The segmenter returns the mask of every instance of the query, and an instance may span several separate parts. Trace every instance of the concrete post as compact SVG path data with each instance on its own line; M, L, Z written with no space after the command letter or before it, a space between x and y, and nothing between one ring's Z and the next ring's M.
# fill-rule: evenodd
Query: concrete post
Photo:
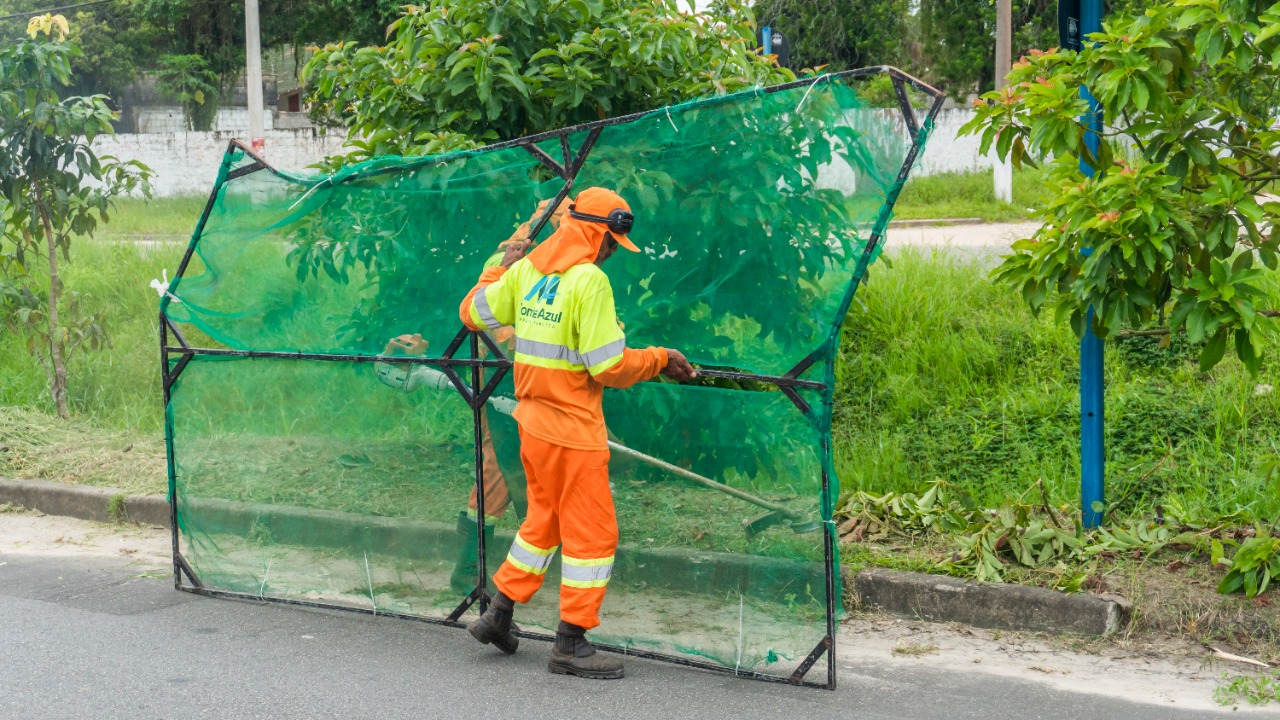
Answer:
M264 110L259 19L259 0L245 0L246 62L246 74L249 128L249 139L254 148L261 151L264 145Z
M1011 0L997 0L996 46L995 53L995 86L997 90L1005 88L1011 67ZM998 201L1011 203L1013 199L1012 190L1012 164L1007 161L1001 162L996 158L993 169L994 193Z

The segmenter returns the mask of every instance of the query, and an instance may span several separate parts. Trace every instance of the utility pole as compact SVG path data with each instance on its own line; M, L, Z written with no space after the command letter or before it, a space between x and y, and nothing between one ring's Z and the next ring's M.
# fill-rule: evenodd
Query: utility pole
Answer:
M1104 382L1104 342L1091 330L1095 311L1091 305L1087 314L1089 322L1080 343L1081 453L1081 485L1082 523L1087 529L1101 525L1104 518L1105 499ZM1101 32L1101 21L1103 14L1103 0L1080 0L1078 31L1081 42L1090 34ZM1089 113L1084 119L1089 130L1083 139L1096 158L1099 147L1099 135L1102 130L1102 120L1099 102L1086 88L1081 88L1081 93L1089 103ZM1092 176L1095 170L1082 159L1080 165L1083 175Z
M265 147L264 114L259 15L259 0L245 0L246 62L246 76L248 111L249 137L252 147L260 153Z
M1011 42L1012 38L1011 17L1011 0L996 0L997 16L996 29L995 68L995 86L998 91L1007 85L1007 77L1011 68ZM1008 161L1001 161L996 157L993 166L994 195L996 199L1003 202L1012 202L1012 164Z
M1081 523L1086 528L1098 527L1105 518L1105 442L1104 343L1093 331L1094 308L1090 306L1087 312L1087 325L1080 343L1080 404ZM1100 32L1103 13L1103 0L1059 0L1058 12L1059 42L1063 50L1079 52L1084 48L1088 35ZM1097 156L1102 128L1102 115L1100 105L1087 87L1081 87L1078 92L1088 103L1088 113L1080 119L1086 127L1084 141L1091 153ZM1094 169L1082 157L1079 162L1081 173L1087 177L1094 176ZM1082 254L1089 256L1093 249L1086 244L1082 249Z

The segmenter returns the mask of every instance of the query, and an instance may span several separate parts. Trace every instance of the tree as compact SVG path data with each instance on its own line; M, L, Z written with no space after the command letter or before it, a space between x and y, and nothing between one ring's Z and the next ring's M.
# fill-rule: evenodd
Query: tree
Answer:
M0 237L0 318L11 331L26 336L28 350L46 370L52 399L60 417L68 418L66 361L79 347L99 348L107 339L97 318L86 312L77 293L65 291L59 276L59 254L68 263L72 237L91 235L99 222L106 222L113 197L138 189L147 194L149 170L136 161L122 162L96 155L90 147L95 136L112 133L112 115L105 96L60 98L60 92L70 84L72 62L79 51L66 40L70 30L64 17L47 15L31 19L27 39L0 47L0 219L4 220Z
M447 3L435 0L428 6L406 6L405 13L388 28L388 45L372 47L338 41L319 48L302 73L312 91L313 111L320 120L349 126L350 161L385 154L427 154L467 147L670 104L692 97L794 79L791 73L755 52L755 22L742 0L718 0L706 15L682 13L676 0L568 0L549 4L540 0L512 0L498 4L474 0Z
M702 15L685 14L667 0L535 1L437 0L431 6L407 8L385 46L366 47L336 42L318 50L303 72L321 116L350 124L348 151L334 166L386 155L423 155L479 145L794 78L755 49L755 24L748 7L741 2L718 2ZM854 256L845 194L816 186L823 165L839 155L855 166L867 159L850 157L873 142L840 121L846 117L834 98L815 91L801 113L805 90L699 112L696 124L674 129L683 116L649 129L630 128L626 145L599 143L584 170L584 178L609 184L627 197L650 239L687 237L693 226L715 228L786 228L779 246L802 250L744 253L735 234L718 233L681 247L682 257L694 258L678 273L657 273L613 286L630 335L698 344L698 361L731 367L761 366L757 336L794 349L829 331L795 316L794 307L814 307L829 289L796 278L821 276L830 265L822 249L837 244ZM439 262L441 248L489 248L508 235L502 216L532 210L531 186L506 175L529 155L518 149L481 154L433 172L373 177L357 191L312 196L324 209L306 213L288 229L299 283L360 283L359 302L353 302L342 340L345 348L379 353L389 337L422 328L405 328L406 318L421 318L423 308L455 307L459 272L471 272L453 262ZM781 397L776 414L745 428L733 423L702 423L698 437L665 438L664 457L718 476L729 466L746 476L786 471L773 465L778 447L797 440L786 432L805 420ZM674 425L693 428L695 416L722 402L727 417L743 398L727 393L692 404L661 402L653 410ZM660 447L663 424L638 411L630 425L617 412L617 431L638 448ZM708 334L708 327L745 327L743 343ZM770 298L744 312L730 297ZM482 208L492 225L458 224ZM735 293L713 293L729 276L735 278ZM558 183L546 175L544 188L554 193ZM722 171L707 179L707 162ZM366 192L385 183L390 193ZM639 402L634 394L612 402ZM481 192L458 193L461 185Z
M142 0L112 0L77 10L69 19L76 29L78 53L72 60L70 85L61 92L62 96L102 93L116 99L147 70L153 67L168 40L163 33L140 12ZM24 36L29 18L19 14L30 7L42 7L59 3L33 3L28 0L0 0L0 16L20 15L7 21L0 21L0 40L15 40Z
M77 31L77 44L80 54L72 60L72 80L67 92L78 95L104 94L111 98L118 98L147 71L153 69L167 42L162 32L156 26L141 15L139 0L114 0L107 4L88 8L76 12L70 19Z
M1048 306L1082 336L1090 305L1096 310L1092 329L1104 338L1133 325L1156 323L1158 332L1186 330L1190 341L1203 344L1199 362L1206 371L1223 357L1229 342L1251 373L1260 370L1264 340L1275 332L1260 284L1280 260L1280 237L1274 231L1280 204L1260 197L1280 179L1280 78L1274 70L1280 59L1280 5L1244 0L1177 0L1150 4L1145 14L1114 16L1082 52L1037 53L1016 63L1006 89L984 95L963 132L982 135L983 153L991 146L1015 163L1048 161L1056 196L1040 214L1044 224L1033 238L1019 241L994 275L1020 290L1034 312ZM1088 152L1080 87L1088 87L1101 102L1104 124L1097 153ZM1097 174L1084 178L1074 158L1081 154Z
M828 70L835 71L881 64L898 65L909 57L913 35L912 19L909 0L755 0L754 11L761 26L775 26L784 33L792 48L792 65L798 67L813 67L826 66Z
M994 88L994 62L996 17L994 0L921 0L918 17L921 40L919 62L926 68L924 76L955 98L962 99L975 91L982 92ZM1012 0L1013 54L1019 55L1034 49L1044 50L1057 46L1056 14L1057 0Z
M217 107L217 76L209 69L208 64L201 55L164 55L160 61L160 71L157 85L158 89L176 99L183 107L184 117L188 130L206 131L212 129Z
M222 87L230 87L239 80L244 67L244 3L221 0L131 0L137 3L140 17L163 29L168 40L167 52L180 55L199 55L206 61L208 69L218 76ZM344 0L261 0L260 5L260 27L262 48L285 46L299 47L309 43L343 40L364 43L378 42L384 40L387 25L395 18L403 4L403 0L366 0L359 2Z

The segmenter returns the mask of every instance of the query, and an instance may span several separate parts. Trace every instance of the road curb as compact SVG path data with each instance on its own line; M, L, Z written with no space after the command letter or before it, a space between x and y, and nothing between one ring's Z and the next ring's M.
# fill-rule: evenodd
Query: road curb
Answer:
M368 516L329 510L201 498L186 500L181 507L186 516L198 518L197 524L203 531L248 537L264 533L277 543L384 554L408 559L437 559L451 557L458 549L459 538L455 524L379 516ZM739 587L745 595L769 602L779 602L800 583L814 588L821 587L824 577L823 564L790 559L678 548L648 548L625 544L618 546L616 563L631 582L684 591L703 590L708 587ZM11 503L53 515L64 515L98 522L129 521L169 527L169 506L165 496L125 495L118 490L39 481L0 480L0 504ZM513 532L498 533L486 554L494 568L501 561L514 538ZM111 509L113 497L118 499L115 514Z
M52 515L61 515L99 522L126 521L165 527L169 527L169 508L165 496L129 495L113 488L83 486L43 481L0 479L0 503L10 503Z
M1132 607L1120 596L1070 595L1049 589L1016 585L972 583L949 577L874 568L854 573L842 570L844 585L862 608L876 608L897 616L940 622L956 622L993 629L1105 635L1122 628ZM453 551L457 538L454 527L444 523L362 516L334 511L201 499L189 508L225 531L245 536L258 526L268 529L276 541L350 549L377 548L392 555L441 557ZM618 561L632 580L677 590L727 584L751 589L750 594L767 597L783 590L775 585L797 577L793 560L669 548L652 549L623 545L618 549ZM129 521L169 528L169 507L165 496L124 494L120 490L49 482L0 479L0 504L10 503L47 513L100 522ZM510 535L494 538L500 552L512 541ZM815 566L812 581L820 582L820 566ZM504 553L495 551L494 562Z
M854 578L853 586L861 607L880 609L893 615L936 622L957 622L977 627L1002 630L1093 635L1107 635L1122 629L1133 607L1129 601L1117 595L1068 594L1045 588L1007 584L985 584L965 581L955 578L878 568L859 571Z

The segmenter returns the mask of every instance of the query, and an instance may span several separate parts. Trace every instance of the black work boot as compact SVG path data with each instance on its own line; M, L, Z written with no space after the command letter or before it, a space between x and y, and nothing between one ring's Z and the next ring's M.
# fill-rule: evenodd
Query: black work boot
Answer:
M450 587L459 593L468 594L475 588L478 570L476 531L477 521L469 516L467 512L463 511L458 514L457 531L459 539L459 552L450 579ZM492 547L495 530L494 524L485 523L485 541L487 549Z
M598 652L585 637L585 628L561 621L557 631L556 640L548 665L549 672L595 679L618 679L623 677L623 663L621 659Z
M515 654L520 640L512 633L514 601L501 592L498 592L486 612L467 626L470 634L483 644L492 644L507 654Z

